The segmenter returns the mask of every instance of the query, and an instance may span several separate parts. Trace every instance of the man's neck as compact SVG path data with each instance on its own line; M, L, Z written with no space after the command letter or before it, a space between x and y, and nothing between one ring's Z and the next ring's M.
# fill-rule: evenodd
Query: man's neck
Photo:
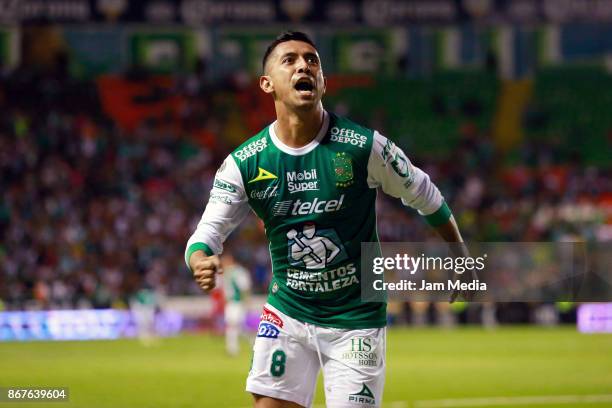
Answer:
M305 111L290 111L284 107L277 107L277 119L275 127L276 135L281 142L290 147L295 148L303 147L312 141L317 135L323 123L324 117L322 104L319 103L315 108Z

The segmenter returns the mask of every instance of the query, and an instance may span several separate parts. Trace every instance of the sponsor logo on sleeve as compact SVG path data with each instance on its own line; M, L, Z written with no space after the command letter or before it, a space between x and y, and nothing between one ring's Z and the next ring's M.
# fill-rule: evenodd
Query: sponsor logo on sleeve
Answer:
M414 174L412 165L408 159L398 147L391 141L388 139L382 151L381 156L385 162L390 164L394 171L401 177L406 179L404 185L407 189L414 181Z
M230 205L233 203L230 197L224 194L220 194L212 193L209 200L212 203L221 203Z
M217 178L215 178L214 180L213 187L221 189L230 192L236 192L236 190L234 186L224 181Z

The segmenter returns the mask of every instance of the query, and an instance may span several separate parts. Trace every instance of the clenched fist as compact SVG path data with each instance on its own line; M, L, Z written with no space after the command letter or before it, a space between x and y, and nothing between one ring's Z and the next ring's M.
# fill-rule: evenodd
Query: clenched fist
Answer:
M216 282L216 274L222 274L223 272L218 255L208 256L202 251L196 251L191 256L189 260L190 267L193 273L195 280L203 291L208 292L215 288Z

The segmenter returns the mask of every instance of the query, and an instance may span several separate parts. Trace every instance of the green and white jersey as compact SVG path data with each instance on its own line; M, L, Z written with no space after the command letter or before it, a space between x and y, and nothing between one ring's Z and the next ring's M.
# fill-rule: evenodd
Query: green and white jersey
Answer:
M358 125L348 119L324 112L324 122L317 136L307 145L297 148L287 146L275 135L275 122L244 143L228 156L217 172L208 204L195 232L187 242L186 261L194 251L201 249L210 254L221 254L224 240L252 209L263 220L271 254L273 273L267 301L284 313L298 320L328 327L347 328L376 328L386 325L386 303L362 303L360 299L360 242L377 242L375 201L378 187L391 196L400 198L404 204L417 209L423 216L439 212L444 202L439 191L424 172L412 165L403 152L392 142L377 132Z
M226 302L241 302L243 299L245 294L249 293L251 289L251 281L249 271L239 264L236 263L228 267L224 267L224 271L222 276L223 286Z

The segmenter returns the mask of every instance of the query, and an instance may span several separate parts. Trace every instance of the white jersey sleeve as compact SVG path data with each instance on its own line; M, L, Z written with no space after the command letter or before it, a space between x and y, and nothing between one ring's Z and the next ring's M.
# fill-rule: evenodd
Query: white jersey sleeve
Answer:
M418 210L421 215L429 215L437 211L443 205L443 197L439 190L426 173L411 163L402 150L391 141L375 130L373 144L368 163L368 177L367 181L370 188L381 187L385 193L397 198L401 198L403 204Z
M248 199L245 190L241 174L237 165L230 154L225 160L217 171L211 191L208 203L195 231L188 240L185 255L185 259L189 267L188 257L197 245L205 244L215 254L220 254L223 249L223 243L231 232L243 221L249 211Z

